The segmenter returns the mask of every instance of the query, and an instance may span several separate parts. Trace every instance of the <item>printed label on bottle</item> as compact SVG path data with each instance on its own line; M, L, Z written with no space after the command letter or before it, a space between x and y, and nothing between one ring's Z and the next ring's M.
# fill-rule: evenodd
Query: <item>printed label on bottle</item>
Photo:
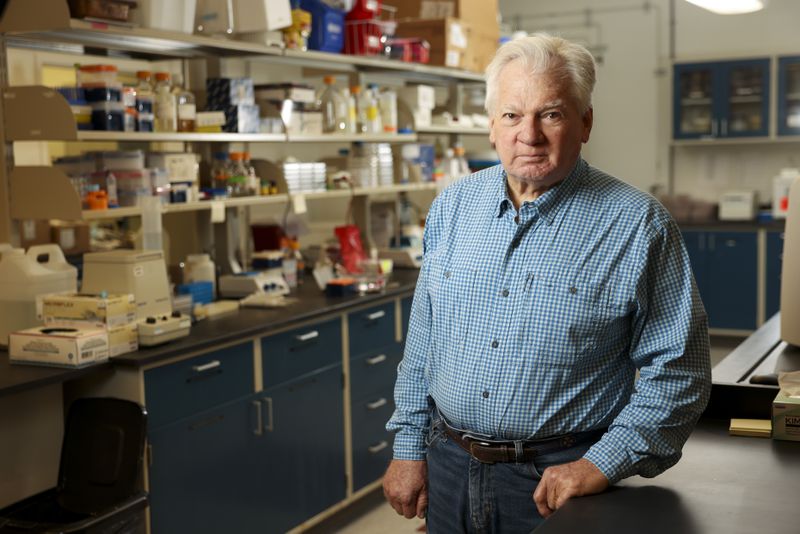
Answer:
M196 116L196 104L180 104L178 107L178 118L182 120L195 120Z

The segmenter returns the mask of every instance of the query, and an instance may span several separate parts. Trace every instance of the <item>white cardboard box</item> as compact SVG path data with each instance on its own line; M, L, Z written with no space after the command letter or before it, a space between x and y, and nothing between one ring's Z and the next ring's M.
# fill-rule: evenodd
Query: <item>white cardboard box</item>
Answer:
M108 336L105 330L92 326L76 326L47 326L37 327L11 333L9 337L9 360L14 363L27 363L63 367L80 367L108 360Z
M435 95L435 90L433 86L425 85L415 85L399 88L397 89L398 98L407 103L412 110L421 109L433 110L436 106Z
M234 14L234 33L244 33L269 31L289 27L292 23L290 0L233 0Z
M789 396L780 391L772 403L772 439L800 441L800 397L796 396Z
M103 297L95 295L71 294L55 294L42 297L42 315L46 324L60 323L66 320L71 321L83 321L85 326L96 322L101 326L115 327L125 325L135 321L137 312L136 303L132 294L114 294Z

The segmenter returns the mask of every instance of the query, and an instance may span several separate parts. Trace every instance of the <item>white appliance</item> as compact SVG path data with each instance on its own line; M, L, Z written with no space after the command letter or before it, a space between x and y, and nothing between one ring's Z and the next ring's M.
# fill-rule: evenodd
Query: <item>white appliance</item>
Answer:
M159 344L188 335L191 324L190 318L172 310L172 303L166 267L161 250L116 250L108 252L88 253L84 255L84 272L82 292L97 294L104 292L118 294L133 293L137 306L139 345L148 346Z
M242 298L255 293L261 293L271 295L286 295L290 293L289 287L279 270L275 269L271 269L268 271L251 271L234 274L223 275L219 279L219 292L222 297L229 298Z
M758 195L756 191L748 190L735 190L724 192L720 198L718 218L721 220L732 221L741 221L754 220L758 212Z

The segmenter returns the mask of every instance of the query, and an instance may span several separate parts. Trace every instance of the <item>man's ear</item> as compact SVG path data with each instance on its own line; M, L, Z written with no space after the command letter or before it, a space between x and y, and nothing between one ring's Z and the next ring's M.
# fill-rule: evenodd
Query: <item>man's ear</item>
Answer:
M581 139L583 143L587 143L589 140L592 127L593 123L593 108L590 107L584 114L582 118L583 126L583 130Z
M493 147L495 143L494 125L495 121L494 117L489 120L489 137L490 143L491 143Z

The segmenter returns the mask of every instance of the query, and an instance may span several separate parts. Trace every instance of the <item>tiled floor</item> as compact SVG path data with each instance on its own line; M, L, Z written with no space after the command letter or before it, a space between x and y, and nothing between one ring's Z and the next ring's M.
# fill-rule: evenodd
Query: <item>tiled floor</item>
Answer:
M424 532L424 521L419 519L408 520L396 513L386 502L380 488L366 496L358 502L311 530L306 534L414 534L418 532ZM712 337L711 360L712 367L733 350L744 339L732 337Z

